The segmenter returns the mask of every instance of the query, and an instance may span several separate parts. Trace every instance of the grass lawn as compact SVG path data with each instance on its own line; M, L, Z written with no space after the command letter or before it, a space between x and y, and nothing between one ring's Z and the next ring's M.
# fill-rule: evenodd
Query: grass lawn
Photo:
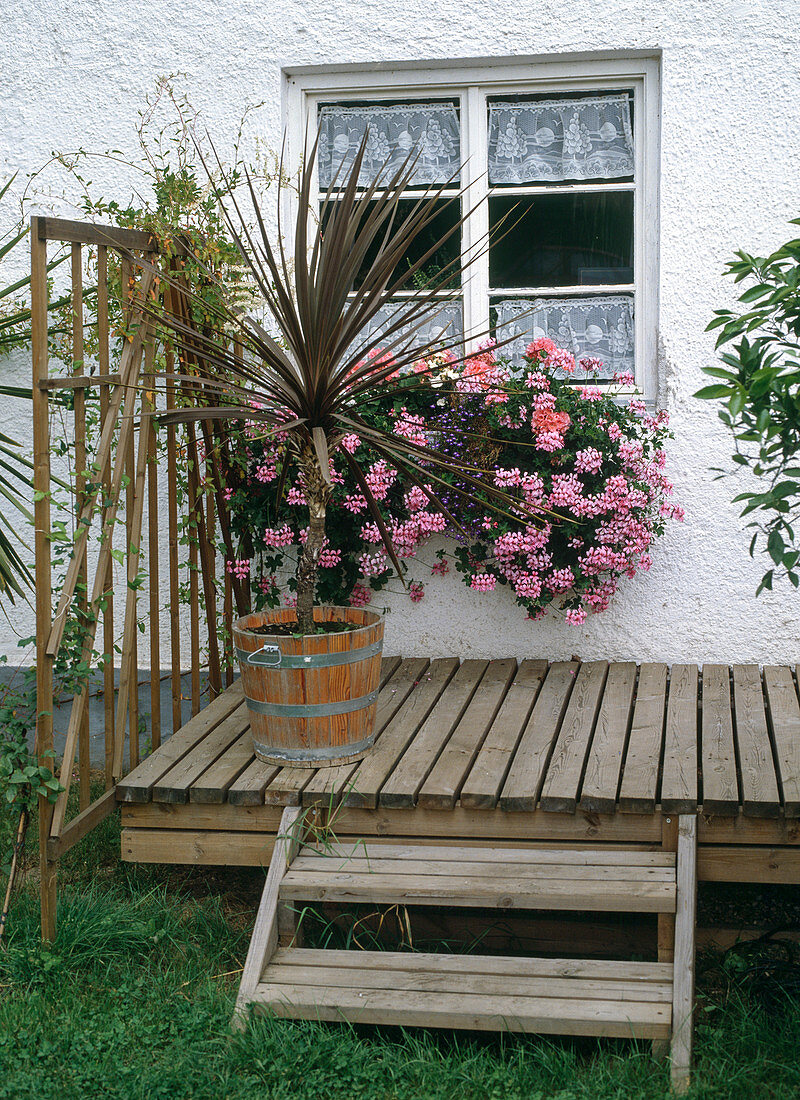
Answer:
M39 946L37 901L32 881L18 892L11 914L7 949L0 952L0 1100L92 1097L147 1098L285 1098L291 1100L364 1097L379 1100L584 1100L669 1097L668 1068L650 1058L649 1044L618 1041L569 1041L326 1025L255 1018L245 1035L233 1035L228 1027L259 890L258 872L214 873L121 865L118 824L113 817L67 856L62 876L58 940L50 949ZM800 1096L800 1005L790 997L799 987L797 961L771 952L702 959L693 1097L751 1100Z

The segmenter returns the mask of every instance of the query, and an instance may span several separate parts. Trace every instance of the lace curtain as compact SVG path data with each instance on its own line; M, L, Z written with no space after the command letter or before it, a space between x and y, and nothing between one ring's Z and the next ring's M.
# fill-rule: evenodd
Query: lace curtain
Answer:
M628 95L616 94L573 99L489 104L489 182L496 185L559 181L569 179L605 179L631 175L634 171L633 144Z
M583 299L575 298L520 300L507 300L497 304L497 335L499 340L516 337L500 351L521 365L524 348L536 338L547 336L578 358L582 356L596 357L603 361L603 367L598 377L611 379L616 372L634 372L634 347L633 302L631 296L609 295Z
M320 189L327 189L335 176L341 186L347 178L365 132L369 127L369 137L359 178L359 185L369 185L385 166L384 177L388 180L412 150L419 153L412 182L416 184L444 183L457 173L460 165L460 136L459 121L455 106L448 104L403 104L360 107L325 106L321 108L319 115L318 169Z
M418 328L411 326L415 330L409 339L412 348L439 341L449 344L463 333L463 309L461 300L455 301L443 301L433 314ZM356 351L361 347L375 334L379 334L386 330L392 322L396 311L407 307L407 302L392 302L382 307L369 324L362 329L361 334L351 347L350 351ZM393 343L405 333L402 329L389 336L389 342ZM401 349L402 345L396 345L395 352Z

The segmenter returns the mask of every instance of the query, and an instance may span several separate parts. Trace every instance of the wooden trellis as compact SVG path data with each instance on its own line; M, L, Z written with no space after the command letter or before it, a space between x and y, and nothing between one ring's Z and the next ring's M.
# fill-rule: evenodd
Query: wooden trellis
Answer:
M174 407L186 364L178 366L172 348L160 348L151 310L142 307L166 286L173 297L170 308L181 307L177 290L157 277L159 258L156 242L144 232L38 217L31 222L37 698L36 749L41 763L50 764L53 747L54 670L70 619L78 621L79 663L87 668L102 664L103 732L105 745L104 794L91 801L89 694L96 687L85 678L75 690L58 777L64 789L53 807L43 800L39 812L43 936L51 939L55 932L56 874L58 859L115 808L114 784L140 760L139 669L150 666L149 746L155 748L181 725L181 630L179 601L182 571L188 591L191 714L201 710L201 670L205 645L212 698L232 676L223 670L218 646L214 532L223 496L203 491L198 443L194 429L166 428L166 464L159 466L155 424L156 394L163 394L162 407ZM55 610L53 604L51 428L54 394L73 393L72 402L62 402L73 459L71 509L74 542ZM71 247L71 374L52 377L49 372L47 253L48 241ZM97 274L96 356L87 370L84 277L88 248L95 251ZM162 731L160 610L169 606L171 731ZM109 291L109 254L116 253L120 273L121 299L115 303ZM127 583L123 608L115 607L113 566L116 560ZM96 401L100 419L94 446L87 435L87 406ZM159 563L159 521L167 511L168 562ZM77 780L79 813L68 821L71 785ZM222 610L230 617L233 601L231 581L226 577ZM141 605L149 621L144 652L140 652ZM123 319L118 333L111 333L111 310L116 303ZM182 515L188 538L187 562L180 561ZM113 657L117 645L121 654L117 684ZM203 439L206 455L214 451L214 439ZM90 547L97 547L96 560L90 569Z

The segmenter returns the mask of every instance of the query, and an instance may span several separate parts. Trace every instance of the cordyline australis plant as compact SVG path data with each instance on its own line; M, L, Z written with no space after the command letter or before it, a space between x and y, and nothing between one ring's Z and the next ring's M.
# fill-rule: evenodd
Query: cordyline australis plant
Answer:
M341 444L356 431L372 450L415 484L458 531L462 527L438 496L455 474L464 500L479 490L485 507L522 516L524 508L470 463L367 422L359 410L380 394L385 400L399 371L436 350L456 350L462 340L413 340L442 306L439 293L476 260L486 242L481 242L468 261L455 260L444 266L424 289L414 288L415 278L472 214L462 215L412 263L407 260L412 244L430 229L443 204L461 203L466 193L442 198L457 176L416 199L402 198L414 176L416 156L411 154L397 171L380 173L371 185L359 189L359 175L368 139L366 133L345 182L334 179L322 202L321 216L314 221L311 201L316 141L299 174L297 211L292 246L285 245L278 216L277 245L271 242L252 182L246 174L255 227L251 229L231 185L216 188L225 221L278 332L277 340L257 321L224 304L217 309L213 327L193 325L188 309L165 308L157 318L175 337L183 362L194 364L198 373L179 376L207 405L168 413L167 422L231 419L262 422L266 436L279 437L287 448L277 487L277 502L284 496L290 464L296 464L310 519L296 573L298 632L312 634L314 597L332 486L332 455L340 454L361 491L397 574L404 575L390 532L359 461ZM382 308L413 287L416 293L399 304L379 335L364 336L364 331ZM167 275L167 283L187 300L193 296L185 285ZM529 515L529 523L542 523L541 516Z

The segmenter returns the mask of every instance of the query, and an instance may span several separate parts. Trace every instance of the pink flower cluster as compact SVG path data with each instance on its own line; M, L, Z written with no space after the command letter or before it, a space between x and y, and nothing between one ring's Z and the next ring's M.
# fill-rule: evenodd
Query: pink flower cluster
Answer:
M575 368L574 358L544 337L529 344L523 390L510 391L507 404L495 413L498 426L509 432L492 475L494 485L520 500L519 522L483 514L479 526L486 554L462 558L458 567L474 590L490 591L500 579L508 583L532 619L540 617L554 599L563 604L567 623L581 625L589 612L606 611L622 577L649 570L652 561L650 552L667 519L682 519L683 510L668 499L673 487L664 475L665 455L662 444L669 424L665 413L651 415L636 396L626 408L616 405L609 392L597 386L572 386L555 372L571 375ZM603 363L585 357L580 360L582 370L597 374ZM531 510L543 512L541 526L531 522ZM629 385L628 375L617 380Z
M251 564L250 559L236 559L226 561L226 568L228 573L240 581L244 581L248 579L250 574Z

